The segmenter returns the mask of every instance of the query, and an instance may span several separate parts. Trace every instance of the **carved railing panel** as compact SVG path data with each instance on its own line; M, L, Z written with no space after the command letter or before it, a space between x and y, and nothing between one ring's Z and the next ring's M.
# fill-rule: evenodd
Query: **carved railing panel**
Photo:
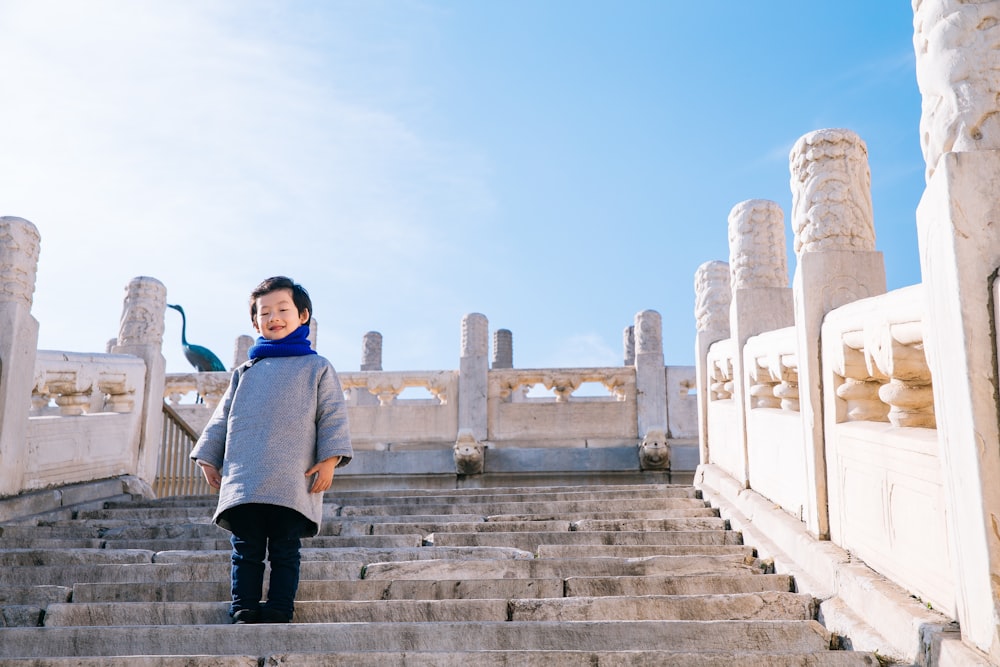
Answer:
M774 408L795 412L799 412L798 361L795 327L788 327L749 338L744 350L748 378L749 394L751 398L751 408Z
M62 416L76 416L101 412L130 413L135 409L136 392L144 385L145 364L141 359L128 355L102 354L92 354L39 350L36 358L31 415L38 416L54 412ZM50 410L49 405L54 402L57 410Z
M709 377L709 401L732 399L734 387L733 382L733 361L736 351L732 339L727 339L713 344L709 350L707 362Z

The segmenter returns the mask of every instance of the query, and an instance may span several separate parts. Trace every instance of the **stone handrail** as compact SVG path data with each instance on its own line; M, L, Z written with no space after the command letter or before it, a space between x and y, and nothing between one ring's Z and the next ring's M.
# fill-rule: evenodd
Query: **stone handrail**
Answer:
M733 394L733 361L736 354L735 345L733 339L725 339L711 345L707 356L708 378L708 387L709 401L732 399Z
M795 412L799 412L798 373L798 356L796 340L796 331L794 327L787 327L751 337L745 345L744 352L749 361L747 367L750 402L750 408L775 408Z
M931 374L924 352L923 327L923 304L921 286L915 285L875 297L859 300L831 312L826 318L823 328L824 356L836 383L836 421L862 421L889 422L895 426L907 427L936 428Z
M515 369L491 370L489 376L491 394L495 394L504 400L514 401L521 400L553 400L559 403L574 401L598 401L615 400L621 402L634 399L635 381L635 370L630 367L610 367L606 368L540 369ZM575 396L574 393L585 383L599 383L607 390L610 396ZM523 393L536 385L541 385L553 392L554 397L526 398Z
M131 413L135 408L136 393L141 391L146 366L141 359L129 355L76 353L59 351L39 350L36 357L31 414L37 416L54 412L62 416L74 416L104 412ZM48 409L51 402L55 403L57 410Z
M447 405L456 397L456 373L448 371L410 371L406 372L366 371L338 373L344 391L350 405L364 404L365 393L377 397L379 406L390 406L400 400L400 394L407 388L425 389L441 405ZM401 400L429 400L427 399L405 399Z

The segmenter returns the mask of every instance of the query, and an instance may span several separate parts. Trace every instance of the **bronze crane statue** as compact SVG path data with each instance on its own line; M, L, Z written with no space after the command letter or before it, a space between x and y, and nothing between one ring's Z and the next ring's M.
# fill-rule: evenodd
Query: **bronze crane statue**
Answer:
M220 371L225 371L226 368L219 358L209 349L201 345L189 344L186 338L186 317L184 311L180 305L167 304L167 307L176 310L181 314L182 322L181 340L183 352L185 357L199 372Z

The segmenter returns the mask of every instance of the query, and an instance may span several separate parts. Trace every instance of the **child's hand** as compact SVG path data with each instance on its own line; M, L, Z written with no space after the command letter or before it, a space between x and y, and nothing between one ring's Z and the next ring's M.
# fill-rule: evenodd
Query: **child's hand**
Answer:
M331 487L335 469L340 460L341 456L334 456L318 463L304 473L308 477L316 474L316 476L310 489L310 493L321 493L327 490Z
M221 475L219 470L212 465L198 461L207 483L214 489L219 489L221 485Z

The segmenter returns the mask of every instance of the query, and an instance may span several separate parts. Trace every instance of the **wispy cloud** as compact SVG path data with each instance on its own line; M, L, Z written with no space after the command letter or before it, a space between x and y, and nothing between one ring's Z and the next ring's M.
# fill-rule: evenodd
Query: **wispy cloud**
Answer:
M261 2L105 2L6 2L0 9L0 62L0 89L6 91L0 114L0 212L33 220L43 237L35 313L42 324L42 345L71 346L70 339L101 343L115 333L122 286L134 275L152 275L164 281L173 296L195 301L188 309L220 331L245 332L244 296L255 281L280 270L313 279L313 291L343 290L329 308L351 308L359 318L371 317L364 286L395 282L447 260L449 231L492 206L481 157L422 135L387 100L408 97L407 81L396 74L366 70L365 46L351 36L351 21L373 19L353 14L350 3L281 5ZM385 100L353 95L355 77L388 76ZM230 337L212 344L228 352ZM77 286L88 284L85 304ZM72 329L52 325L56 322L74 322Z

